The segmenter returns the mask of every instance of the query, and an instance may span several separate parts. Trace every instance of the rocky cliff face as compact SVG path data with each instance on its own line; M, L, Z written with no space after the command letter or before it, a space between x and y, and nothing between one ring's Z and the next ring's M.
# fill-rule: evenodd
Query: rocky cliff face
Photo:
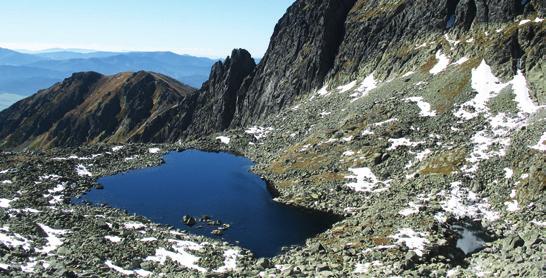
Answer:
M247 82L248 87L242 88L240 94L245 96L244 105L238 109L235 124L248 124L277 112L303 93L321 86L333 63L344 34L344 22L348 12L355 2L354 0L308 0L304 1L298 1L288 9L287 13L282 17L276 26L268 49L260 64Z

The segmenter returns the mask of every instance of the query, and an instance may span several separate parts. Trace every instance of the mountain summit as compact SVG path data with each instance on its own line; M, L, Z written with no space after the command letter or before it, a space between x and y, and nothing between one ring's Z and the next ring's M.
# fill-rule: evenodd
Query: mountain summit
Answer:
M147 72L123 73L111 76L106 76L93 72L83 72L74 74L62 82L29 98L22 100L11 107L0 113L0 117L2 124L0 131L4 146L17 145L33 147L64 146L73 146L85 143L104 142L118 142L130 140L134 137L144 136L150 127L149 122L160 114L181 102L196 89L194 89L166 76L160 74Z

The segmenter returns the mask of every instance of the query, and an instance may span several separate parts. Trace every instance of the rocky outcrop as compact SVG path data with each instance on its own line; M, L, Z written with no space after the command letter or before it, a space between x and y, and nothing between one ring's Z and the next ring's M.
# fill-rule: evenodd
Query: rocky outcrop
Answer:
M231 54L231 56L226 58L224 62L218 61L212 68L210 78L203 86L197 102L200 108L195 117L196 129L198 129L193 131L201 132L225 130L231 125L237 107L244 107L243 101L244 101L240 88L244 80L252 73L256 66L255 62L248 51L241 49L235 49Z
M141 136L131 138L135 142L174 142L180 139L190 137L196 137L227 129L231 123L237 106L242 104L242 99L239 89L247 76L253 71L256 65L249 52L242 49L236 49L223 62L219 61L212 68L209 80L197 91L183 101L161 113L149 122Z
M294 3L276 25L268 50L255 71L241 90L240 95L244 95L244 104L237 109L235 125L246 125L278 111L291 103L298 96L322 85L328 72L332 66L344 33L344 23L347 13L354 4L356 0L305 0Z

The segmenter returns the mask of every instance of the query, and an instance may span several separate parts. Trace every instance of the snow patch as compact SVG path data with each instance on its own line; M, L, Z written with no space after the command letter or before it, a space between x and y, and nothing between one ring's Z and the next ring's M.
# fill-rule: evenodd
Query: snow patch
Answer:
M56 185L54 188L48 190L48 192L52 194L61 192L65 189L65 185L64 183Z
M410 71L401 76L404 77L402 78L408 77L414 74L416 72L412 71Z
M488 203L486 198L483 199L479 198L477 194L467 189L461 187L462 183L458 182L451 183L451 190L448 194L443 190L437 195L441 196L445 196L447 199L440 204L445 211L450 213L458 219L461 219L467 217L476 220L484 219L490 222L496 221L500 218L499 214L491 209L491 205Z
M254 136L256 140L260 140L266 138L271 131L275 130L271 127L267 127L253 126L244 131L246 132L244 133L250 134Z
M24 249L25 250L30 250L31 244L30 246L31 241L20 235L16 233L12 233L10 232L8 227L7 226L3 226L0 230L0 244L12 248L20 247Z
M492 98L498 95L502 89L506 87L506 84L502 84L498 78L493 74L491 68L486 63L484 59L476 69L472 69L472 79L471 86L478 94L471 100L463 104L454 116L467 120L477 117L480 113L484 113L488 111L486 104ZM474 110L474 112L467 112L464 108L468 107Z
M339 91L339 93L345 93L349 91L354 88L357 84L357 81L355 80L347 84L337 87L337 88Z
M324 85L323 87L316 92L316 95L322 96L326 96L330 94L327 89L327 85Z
M318 115L322 116L320 117L323 118L331 114L331 112L322 112Z
M11 206L11 204L10 203L17 200L18 198L11 199L1 198L0 199L0 208L10 208Z
M114 146L113 148L112 146L112 151L115 152L119 151L125 147L123 146Z
M518 70L516 75L510 83L514 92L515 96L515 100L518 104L519 110L525 113L532 114L536 112L540 107L535 105L530 97L529 93L529 89L527 85L527 81L521 70Z
M546 227L546 222L544 221L539 221L535 219L533 220L530 221L530 222L535 225L541 227Z
M371 91L376 88L377 88L378 84L374 77L374 74L372 73L365 78L360 85L353 94L349 95L353 98L352 101L354 101L365 96Z
M371 261L373 262L360 263L356 264L355 267L354 273L357 274L364 274L369 273L370 269L374 267L378 267L383 266L383 263L380 261Z
M511 139L511 135L517 130L526 125L526 117L518 117L510 118L504 113L500 113L494 116L490 116L486 119L490 128L486 128L474 134L471 140L474 146L472 151L466 159L468 164L463 166L462 170L468 174L475 173L478 169L480 162L494 157L501 157L505 155L507 149L510 145Z
M546 132L543 133L543 134L536 145L530 146L530 148L535 149L541 151L546 151Z
M128 222L123 224L126 229L135 229L137 230L142 229L146 227L147 226L142 223L136 222Z
M349 171L354 174L345 177L346 179L357 180L345 185L357 192L368 192L377 193L382 192L388 190L389 185L390 181L380 181L373 173L370 168L365 167L363 168L349 168ZM377 187L383 184L383 187L377 188Z
M196 243L188 241L170 240L171 242L175 243L172 247L176 252L169 251L165 248L161 248L157 249L154 256L148 256L145 260L158 262L163 265L166 261L168 257L182 266L187 268L194 269L201 272L206 272L206 269L197 265L200 258L196 256L189 253L188 250L193 251L201 250L202 246Z
M505 174L505 178L508 179L512 178L513 176L513 170L509 168L504 168Z
M439 74L447 68L451 61L445 54L443 54L441 50L438 50L435 56L436 56L436 60L438 61L434 67L429 71L430 74L435 75Z
M452 64L456 65L461 65L468 61L470 59L468 58L466 56L461 58Z
M463 104L457 112L455 112L455 116L467 120L473 119L481 113L488 113L489 111L487 104L489 100L497 96L500 92L503 89L511 84L519 110L524 113L532 114L542 107L535 105L530 97L526 78L520 70L509 83L502 83L492 72L491 68L486 63L484 59L477 68L472 70L472 87L478 94L471 100ZM470 108L474 112L469 112L464 108Z
M114 243L118 243L122 241L122 239L120 237L116 236L112 236L106 235L108 236L104 236L104 238Z
M216 272L223 273L236 270L237 264L237 259L240 255L240 251L238 250L233 249L229 249L224 251L224 266L222 266L216 270L214 271Z
M150 148L149 147L148 152L152 154L156 154L160 152L162 150L159 148Z
M519 210L520 210L519 205L517 200L511 200L513 201L508 201L504 203L506 206L506 210L510 212L515 212Z
M225 136L219 136L214 139L219 140L220 140L221 143L228 145L230 142L230 138Z
M107 260L105 263L105 265L119 273L125 275L125 276L136 275L143 277L147 277L151 275L153 273L142 269L130 270L126 270L118 266L114 265L112 261L111 260Z
M388 140L391 144L391 146L386 150L396 150L398 147L403 146L411 147L415 147L421 144L425 144L424 143L423 141L415 142L413 142L410 140L406 138L398 138L394 139L392 138Z
M409 102L413 102L417 104L421 111L420 114L420 116L425 117L432 117L436 116L436 111L432 110L431 105L427 102L421 97L411 97L404 99Z
M397 240L397 244L402 244L406 246L410 250L414 251L418 256L422 256L426 246L429 242L427 238L428 234L424 232L417 232L409 228L403 228L398 231L398 233L390 237Z
M79 163L76 167L76 171L79 176L86 176L91 177L92 175L92 174L84 165L80 164Z
M50 253L55 250L64 243L62 241L59 237L67 233L69 231L65 230L57 229L53 229L43 224L38 224L38 225L47 235L47 243L43 248L36 250L40 253L41 253L45 254Z

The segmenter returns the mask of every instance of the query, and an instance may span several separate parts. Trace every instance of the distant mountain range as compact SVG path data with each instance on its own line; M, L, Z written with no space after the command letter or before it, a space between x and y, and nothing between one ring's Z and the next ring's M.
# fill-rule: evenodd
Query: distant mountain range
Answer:
M170 76L185 84L198 88L207 80L211 67L216 60L208 58L196 57L188 55L180 55L170 52L82 52L70 50L56 50L37 53L26 53L0 48L0 92L3 92L26 96L30 95L41 89L47 88L57 82L61 81L75 72L88 71L93 71L108 75L115 74L121 72L146 70L156 72Z

